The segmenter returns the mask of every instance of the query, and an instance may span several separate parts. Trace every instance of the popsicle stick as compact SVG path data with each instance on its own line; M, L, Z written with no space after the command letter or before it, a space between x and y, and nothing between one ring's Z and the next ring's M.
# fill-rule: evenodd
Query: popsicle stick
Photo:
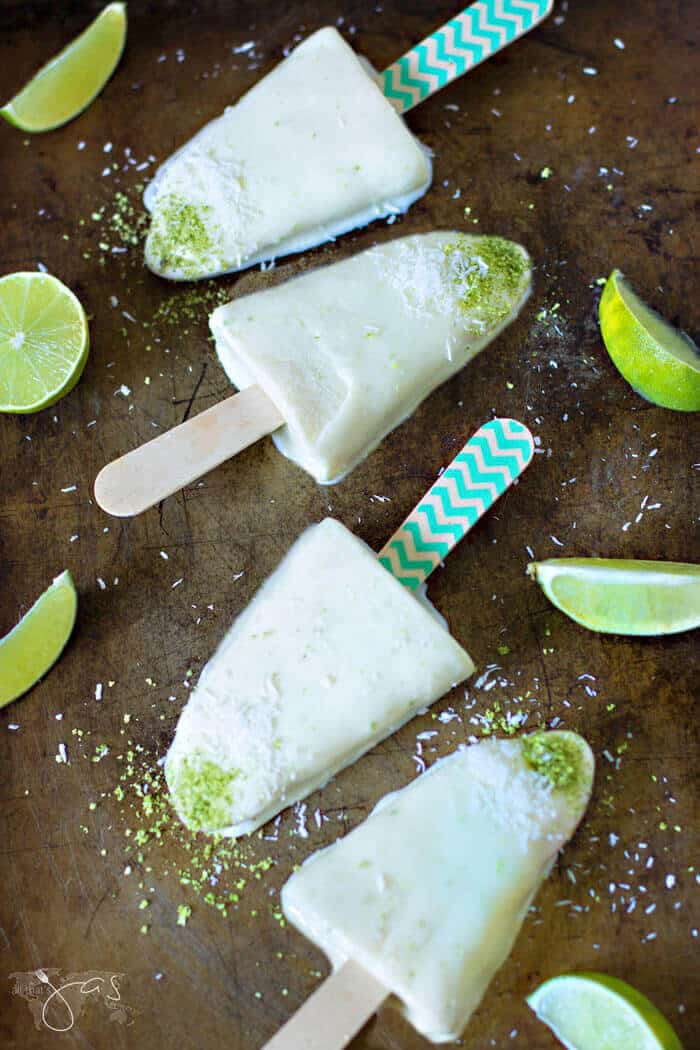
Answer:
M278 409L259 386L253 385L144 444L104 467L97 477L94 488L95 498L102 509L115 516L122 517L137 515L185 486L279 427L285 422Z
M549 15L553 7L554 0L478 0L414 47L385 70L379 77L383 92L400 114L406 112L531 30Z
M534 442L528 427L512 419L495 419L479 428L380 552L378 558L381 564L411 591L418 588L464 536L527 467L534 456Z
M379 1007L389 993L385 987L357 963L349 960L318 987L300 1008L266 1045L262 1050L343 1050Z

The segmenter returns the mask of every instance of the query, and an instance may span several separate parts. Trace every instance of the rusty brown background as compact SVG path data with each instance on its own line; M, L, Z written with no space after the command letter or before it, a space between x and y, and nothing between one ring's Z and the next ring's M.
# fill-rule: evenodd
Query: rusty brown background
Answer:
M133 522L109 519L92 502L92 481L103 463L228 394L206 334L207 293L169 286L143 269L138 246L127 251L109 223L118 189L137 208L137 186L175 148L274 65L296 39L337 20L349 40L381 68L455 13L450 2L135 2L125 56L114 78L89 110L62 130L33 138L0 126L0 271L45 267L76 290L91 317L92 351L81 383L60 405L30 417L0 417L0 633L10 628L57 572L69 567L80 591L76 634L58 666L31 693L0 714L2 767L0 1028L4 1047L256 1049L313 989L326 962L307 942L275 919L279 888L294 864L359 821L381 795L415 776L418 732L438 731L422 748L428 764L507 711L526 710L529 724L559 724L585 732L600 762L595 794L584 824L538 897L538 906L464 1036L463 1046L552 1050L556 1042L528 1011L523 997L546 976L572 969L600 969L626 978L655 999L690 1047L700 1046L697 883L698 634L642 640L595 636L558 614L523 573L529 556L589 555L698 560L698 418L656 408L634 395L609 362L597 331L597 279L619 265L666 316L698 338L696 197L700 141L697 125L697 2L572 0L530 36L410 113L409 126L436 152L434 187L395 227L379 223L262 274L258 270L219 283L234 295L396 235L444 226L509 235L525 242L537 263L535 292L523 315L493 346L438 392L339 487L322 489L265 441ZM478 664L477 677L434 709L455 709L452 722L420 717L310 798L306 820L285 812L276 841L253 840L220 885L246 884L226 919L178 881L188 842L171 826L140 862L125 851L134 813L111 793L134 751L132 783L165 752L190 684L231 622L303 527L331 512L378 549L471 432L494 413L519 417L538 435L540 452L524 480L474 532L431 582L431 596ZM5 3L0 4L0 97L7 98L99 10L99 3ZM131 1024L111 1023L104 1005L91 1003L63 1036L36 1025L8 975L37 968L118 972ZM414 1050L427 1045L389 1008L352 1045L370 1050ZM193 908L186 927L176 926L177 906ZM312 815L317 807L328 817L319 831ZM102 744L111 750L101 762L90 761ZM69 764L54 761L65 742Z

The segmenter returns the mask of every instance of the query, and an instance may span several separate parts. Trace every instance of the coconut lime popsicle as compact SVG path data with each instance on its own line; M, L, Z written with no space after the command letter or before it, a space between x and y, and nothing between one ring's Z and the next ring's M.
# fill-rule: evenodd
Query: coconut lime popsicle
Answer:
M381 566L374 552L336 520L327 519L305 531L235 623L203 673L180 718L164 771L177 812L190 829L235 836L254 830L277 813L317 788L473 672L473 663L464 649L453 639L427 599L419 601Z
M395 999L411 1024L433 1043L458 1039L493 977L508 956L538 888L582 818L592 790L594 759L587 742L573 732L540 732L514 740L486 740L441 760L407 787L382 799L368 818L343 839L310 857L282 888L284 915L331 959L335 973L268 1045L266 1050L340 1050L388 995Z
M528 430L514 420L492 420L478 430L378 555L340 523L329 518L305 531L233 625L202 674L183 711L165 763L165 775L178 816L193 830L234 836L253 831L285 807L305 797L472 673L473 662L425 597L423 585L429 574L532 460L533 442Z
M145 252L146 265L155 273L173 280L189 280L240 270L256 263L303 250L382 217L404 211L430 186L431 168L428 151L415 139L378 85L370 65L357 56L334 28L324 28L310 36L234 105L204 127L161 167L145 193L145 203L152 216Z
M288 282L241 298L215 310L210 320L220 362L240 392L105 466L95 482L95 496L102 508L120 517L138 514L269 433L279 449L324 485L338 481L363 459L439 385L460 370L516 317L531 289L531 262L524 248L504 238L440 231L395 239L332 265L312 270Z
M219 358L231 382L241 390L257 384L279 410L286 424L272 434L278 449L310 473L321 484L337 482L372 451L390 431L406 419L435 388L458 371L514 320L530 292L531 268L527 252L516 243L497 237L471 236L448 230L395 239L333 265L319 268L271 289L242 297L215 310L209 320Z
M160 167L143 198L153 218L145 249L146 264L156 273L174 280L195 279L230 272L313 246L379 218L405 211L430 186L431 166L427 150L410 134L401 115L532 29L550 13L553 0L531 0L510 10L479 1L465 9L377 75L368 61L355 54L333 27L316 31L232 107L207 125Z

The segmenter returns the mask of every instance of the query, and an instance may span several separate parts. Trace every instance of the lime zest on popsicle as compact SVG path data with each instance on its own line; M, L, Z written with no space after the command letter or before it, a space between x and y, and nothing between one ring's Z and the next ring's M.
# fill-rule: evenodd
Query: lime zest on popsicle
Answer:
M580 780L582 763L581 748L578 739L572 735L547 733L542 731L533 733L523 737L521 743L524 759L527 765L546 778L555 790L569 790L577 786Z
M176 796L179 808L186 818L188 826L193 830L210 831L219 829L229 823L233 797L232 785L241 773L239 769L225 770L210 759L196 753L190 758L184 758L173 771L172 794Z
M207 266L215 253L220 252L221 247L212 235L209 219L211 208L205 204L194 204L174 194L168 194L159 204L149 236L149 249L153 257L157 258L161 267L178 269L184 276L198 277L202 266Z
M497 236L481 236L477 239L462 235L445 245L443 251L459 293L461 309L469 326L478 331L500 323L512 314L514 302L520 299L531 278L530 260L523 248L516 243Z

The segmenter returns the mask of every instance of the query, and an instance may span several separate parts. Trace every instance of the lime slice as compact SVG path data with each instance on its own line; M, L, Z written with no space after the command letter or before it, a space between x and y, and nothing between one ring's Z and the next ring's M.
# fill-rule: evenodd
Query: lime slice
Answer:
M604 974L588 972L555 977L541 984L527 999L528 1004L568 1050L683 1050L682 1044L666 1019L647 998L624 981Z
M21 272L0 278L0 412L30 413L52 405L74 387L81 375L88 355L89 337L87 318L79 301L73 293L54 276L36 272Z
M19 697L33 686L55 663L69 639L74 626L77 609L77 594L70 573L65 570L49 587L9 634L0 640L0 707Z
M611 359L627 382L643 397L660 406L682 411L700 411L700 349L683 333L674 328L640 299L625 280L619 270L614 270L606 283L600 303L599 314L602 336Z
M561 558L528 564L527 572L536 581L553 604L582 626L598 632L628 635L659 635L676 633L700 626L700 565L655 561L582 558Z
M102 90L116 68L123 50L126 36L126 9L124 3L110 3L87 29L44 66L0 112L7 121L26 132L42 132L52 130L68 122L84 110Z

